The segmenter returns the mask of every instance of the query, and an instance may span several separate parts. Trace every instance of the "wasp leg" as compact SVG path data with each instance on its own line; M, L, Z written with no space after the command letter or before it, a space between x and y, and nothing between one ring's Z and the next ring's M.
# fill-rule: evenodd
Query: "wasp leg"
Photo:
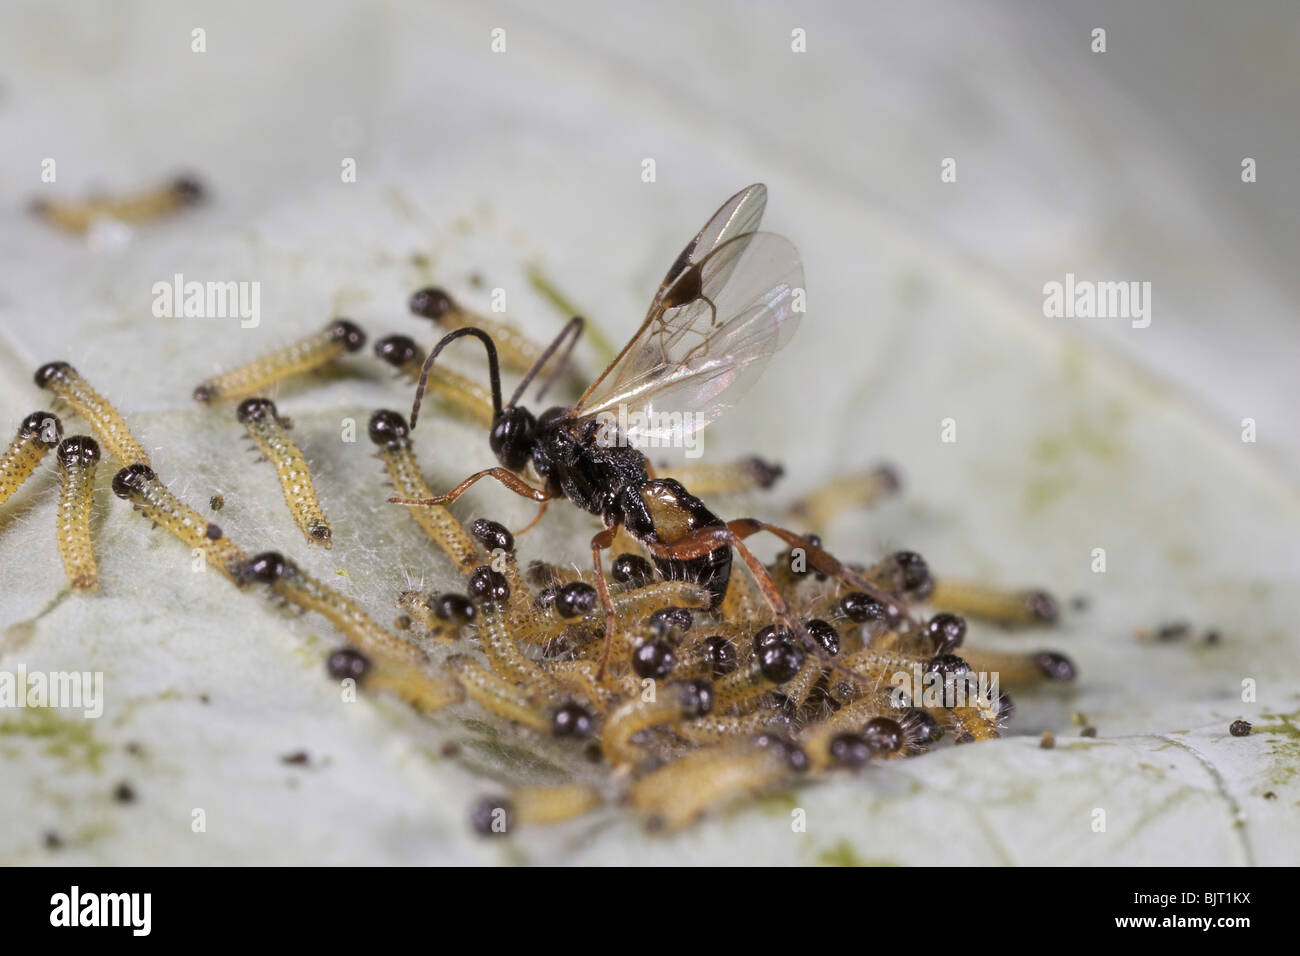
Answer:
M601 658L596 677L598 681L604 677L612 649L614 636L617 629L617 619L610 591L603 570L601 553L610 548L618 531L618 525L613 525L604 529L591 539L591 544L597 592L605 615L605 626L604 643Z
M702 527L690 532L673 544L649 543L645 547L656 557L683 560L700 558L723 546L729 546L737 552L748 567L764 598L775 616L798 633L803 631L802 626L791 613L788 605L767 570L757 558L742 542L742 536L737 535L727 524L717 524Z
M767 531L793 547L803 549L809 563L814 569L837 579L881 601L898 609L900 616L915 627L916 622L909 613L906 603L897 596L872 583L861 574L846 566L808 539L786 529L757 519L746 518L730 521L727 526L731 533L738 540L762 531Z
M856 683L865 683L864 679L833 659L830 653L811 636L802 622L793 614L767 569L743 543L743 539L759 531L769 531L795 546L805 548L810 564L819 571L841 579L898 610L901 618L911 621L901 600L883 591L811 543L789 531L754 519L741 519L727 524L711 525L697 529L671 545L658 544L646 545L655 556L689 560L699 557L724 544L730 545L746 564L765 601L777 620L817 655L826 666L845 673Z
M475 473L444 495L420 499L396 496L388 498L388 502L412 506L446 505L454 502L479 480L485 477L492 477L508 489L523 497L539 502L549 501L553 496L543 490L535 489L506 468L498 466Z
M515 537L519 537L531 530L538 525L547 511L549 506L549 498L540 501L536 515L528 524L514 532Z

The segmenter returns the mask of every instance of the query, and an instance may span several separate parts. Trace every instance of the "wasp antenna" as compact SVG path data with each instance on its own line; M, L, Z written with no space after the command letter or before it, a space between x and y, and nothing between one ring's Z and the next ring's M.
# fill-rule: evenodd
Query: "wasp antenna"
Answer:
M466 326L447 333L431 351L425 360L419 377L410 420L410 429L415 430L419 410L432 366L442 350L453 341L465 335L472 335L483 343L488 357L494 415L499 415L502 410L502 405L499 364L495 345L490 335L479 328Z
M585 326L585 320L580 316L574 316L566 324L535 362L518 385L508 404L508 408L515 406L530 383L540 372L561 347L566 337L572 333L572 338L556 366L538 392L537 399L540 401L550 387L566 370L571 354L577 343Z

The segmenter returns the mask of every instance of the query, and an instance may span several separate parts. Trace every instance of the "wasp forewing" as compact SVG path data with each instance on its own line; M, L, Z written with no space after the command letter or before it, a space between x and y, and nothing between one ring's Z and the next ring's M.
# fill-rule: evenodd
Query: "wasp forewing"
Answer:
M642 327L606 371L583 396L571 414L582 417L614 415L622 425L625 441L666 445L699 430L734 405L761 372L771 355L790 341L800 318L803 275L798 253L789 241L775 234L755 232L766 202L766 189L760 183L740 192L725 203L679 256L663 281Z

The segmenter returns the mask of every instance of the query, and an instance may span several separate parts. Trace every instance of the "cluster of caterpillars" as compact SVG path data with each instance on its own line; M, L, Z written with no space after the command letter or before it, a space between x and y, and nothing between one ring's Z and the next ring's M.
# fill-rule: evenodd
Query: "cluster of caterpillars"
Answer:
M55 446L63 481L58 517L60 549L73 587L94 587L96 575L88 523L94 468L101 448L120 465L111 488L149 520L171 532L237 586L326 617L345 639L326 661L327 674L369 692L393 694L424 713L451 707L478 708L510 723L520 735L549 735L570 741L610 771L592 780L550 787L527 786L474 804L470 820L484 834L508 833L515 825L558 821L610 804L629 806L650 828L678 828L734 798L925 752L944 738L960 743L996 738L1013 711L1003 687L1074 678L1073 664L1053 651L994 653L966 645L966 616L1017 628L1052 624L1057 604L1042 591L1007 592L934 578L920 555L900 551L856 572L876 589L872 595L805 567L796 548L780 553L766 571L818 649L816 653L777 623L751 578L738 572L715 609L704 586L685 580L664 580L638 542L620 531L609 571L616 624L608 666L602 666L606 621L591 574L538 558L521 566L514 535L497 522L479 518L467 527L441 505L405 509L464 578L463 592L398 594L399 626L391 630L278 551L247 552L166 488L117 411L65 362L43 365L35 379L96 434L63 439L60 421L47 411L28 416L0 465L0 504ZM331 536L302 457L265 392L284 378L318 368L364 346L365 336L351 321L337 320L317 334L199 385L192 397L206 406L229 400L262 453L276 465L290 510L308 542L328 545ZM433 496L416 460L406 420L396 411L379 410L370 417L369 434L395 497L420 500ZM886 468L833 481L790 511L819 525L898 487ZM769 487L781 473L777 466L751 459L673 472L700 495L724 494ZM481 423L491 418L492 404L484 389L441 368L429 381L451 411ZM375 353L409 378L418 371L424 355L413 339L398 334L376 342ZM441 321L485 323L429 288L412 297L412 311ZM499 325L503 365L529 368L542 352L515 330ZM976 676L998 675L993 693Z

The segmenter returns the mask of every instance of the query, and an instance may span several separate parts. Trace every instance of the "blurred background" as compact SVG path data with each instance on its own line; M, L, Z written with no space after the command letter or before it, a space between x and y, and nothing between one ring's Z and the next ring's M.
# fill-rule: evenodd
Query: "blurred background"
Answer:
M1194 759L1155 782L1136 772L1141 735L1216 723L1244 673L1283 675L1259 706L1294 707L1300 669L1289 629L1300 557L1297 294L1300 16L1292 2L1063 2L529 4L525 3L6 3L0 18L0 406L7 431L42 401L30 373L54 357L71 361L127 414L169 485L199 502L217 488L246 505L229 516L228 532L292 535L266 486L233 454L240 435L188 401L197 380L347 313L373 334L431 334L405 312L408 293L432 280L481 309L492 287L507 290L510 316L536 340L549 339L565 319L528 279L544 274L617 346L635 327L670 261L721 200L751 181L769 185L767 228L789 236L804 256L810 314L744 405L707 434L706 455L764 454L787 465L783 501L845 470L888 459L905 475L905 499L832 530L831 544L856 555L907 545L954 574L1092 596L1092 616L1065 623L1087 680L1078 698L1027 704L1024 732L1059 726L1076 707L1137 740L1125 753L1076 754L1078 779L1012 749L997 774L953 751L940 758L952 785L917 799L888 781L864 820L860 795L843 786L816 791L841 829L814 853L757 836L744 814L692 839L689 859L809 862L842 838L874 860L1145 862L1179 851L1207 862L1259 862L1275 849L1236 832L1217 792ZM3 738L17 784L0 797L0 860L40 861L40 833L59 826L84 859L109 862L497 861L460 826L476 769L419 764L433 744L372 746L401 716L347 723L317 701L316 671L268 633L315 634L183 574L184 557L104 492L105 594L79 603L60 599L50 496L35 488L0 518L0 661L106 668L117 694L91 760L65 764L22 727ZM374 370L282 401L304 430L342 530L321 574L345 561L351 587L380 614L402 582L450 577L376 501L373 463L332 439L339 417L410 400ZM1129 793L1132 814L1186 786L1197 794L1168 829L1134 830L1124 847L1063 838L1060 794L1044 783L972 826L951 804L1017 775ZM211 201L163 222L69 237L32 217L30 200L145 188L183 170L201 178ZM261 325L153 318L151 286L172 277L261 282ZM1043 316L1043 285L1065 278L1151 282L1151 324ZM1219 658L1135 659L1132 629L1173 615L1233 630ZM304 746L333 747L344 774L304 813L258 746ZM451 422L426 439L424 462L435 487L490 462L482 434ZM547 836L523 851L529 860L616 861L636 835L611 822L603 841ZM96 795L123 773L152 778L153 822L124 824ZM199 801L228 806L242 827L195 845L167 829ZM589 525L560 514L548 540L580 557ZM329 827L365 800L377 823L344 837ZM151 738L155 763L141 768L118 752L131 739ZM469 512L515 517L528 509L482 494ZM195 708L202 680L227 688L227 707ZM1106 546L1115 561L1103 584L1088 568L1091 549ZM636 847L641 862L686 852L667 841ZM579 359L595 373L603 352L588 342ZM945 418L957 421L957 443L938 439ZM1258 442L1240 440L1244 418L1256 421ZM1255 160L1258 181L1242 182L1243 159ZM956 182L940 181L944 160L955 159ZM58 180L42 182L42 161L53 158Z

